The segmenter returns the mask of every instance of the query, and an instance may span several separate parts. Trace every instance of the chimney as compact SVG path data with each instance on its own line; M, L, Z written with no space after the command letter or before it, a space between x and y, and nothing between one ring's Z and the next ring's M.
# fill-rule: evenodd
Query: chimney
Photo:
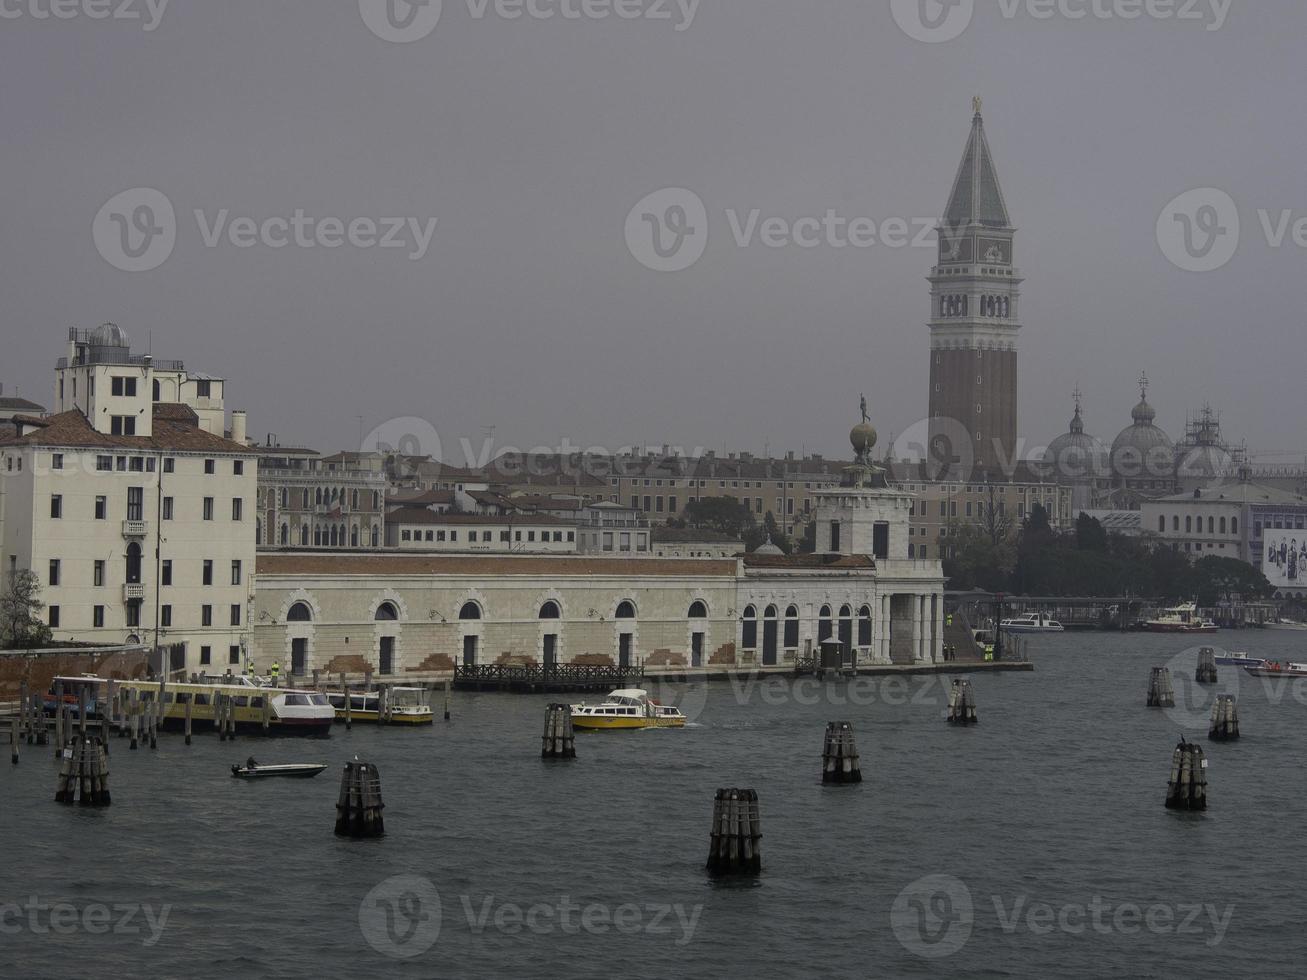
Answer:
M247 415L246 411L234 410L232 414L231 440L244 446L246 443Z

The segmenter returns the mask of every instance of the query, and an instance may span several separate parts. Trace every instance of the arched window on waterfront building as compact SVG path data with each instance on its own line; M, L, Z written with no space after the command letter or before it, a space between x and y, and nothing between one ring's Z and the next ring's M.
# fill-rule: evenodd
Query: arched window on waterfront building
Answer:
M863 647L870 647L872 643L872 614L869 606L865 605L859 610L858 629L858 646Z
M691 606L688 613L688 618L693 619L706 619L708 616L708 611L705 603L701 601L695 601Z
M846 651L850 650L853 646L853 625L852 610L850 606L845 605L840 608L840 626L839 639L841 643Z
M125 581L129 584L140 584L142 580L142 550L139 544L132 542L127 549L125 559Z
M819 615L818 642L819 644L833 635L832 611L830 606L826 605L821 607Z
M311 609L307 603L301 601L295 603L290 609L287 614L287 622L312 622L312 613Z
M633 602L629 600L625 600L618 605L616 612L615 618L620 619L632 619L636 618L636 608Z
M1192 516L1185 516L1185 533L1192 533Z
M378 536L379 532L377 527L373 526L371 533L371 548L378 548Z
M1174 515L1172 519L1172 528L1173 532L1179 532L1180 528L1180 519L1179 515Z
M286 547L289 543L289 528L287 524L283 523L280 530L280 544Z
M1215 533L1215 519L1212 515L1207 518L1207 533L1210 535Z
M745 608L743 615L742 646L745 650L757 649L757 613L755 607L751 605Z
M398 610L392 602L386 601L381 604L377 609L374 616L374 621L396 621L399 619Z
M1159 515L1158 521L1158 525L1159 533L1165 533L1165 515Z
M539 612L539 619L546 620L557 620L561 618L561 611L557 602L550 600L543 604Z
M1227 518L1221 516L1219 523L1219 532L1223 535L1227 533Z
M308 525L303 525L300 530L301 546L307 547L309 544L309 539L310 533Z
M784 648L789 649L796 649L799 645L799 614L797 606L791 605L786 608L784 628Z
M482 619L482 611L480 607L476 602L468 601L461 608L458 617L460 621L473 621Z
M1231 520L1231 534L1238 534L1239 532L1238 518L1234 516Z
M315 505L322 505L323 501L322 496L322 488L318 487L315 491Z

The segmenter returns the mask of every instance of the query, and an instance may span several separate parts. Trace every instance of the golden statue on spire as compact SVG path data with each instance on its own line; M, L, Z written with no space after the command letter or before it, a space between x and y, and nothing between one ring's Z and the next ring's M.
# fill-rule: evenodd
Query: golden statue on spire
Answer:
M982 98L978 95L973 97L973 110L976 115L980 115L982 110L983 102Z

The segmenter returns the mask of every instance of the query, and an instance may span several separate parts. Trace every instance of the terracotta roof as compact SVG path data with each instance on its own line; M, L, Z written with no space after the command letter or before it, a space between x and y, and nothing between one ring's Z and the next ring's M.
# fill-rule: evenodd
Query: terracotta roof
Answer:
M92 427L80 410L74 410L40 419L21 417L16 421L31 430L24 435L5 439L6 445L81 448L100 448L145 451L151 450L250 455L248 447L204 431L191 423L156 413L153 422L153 435L149 437L137 436L117 436L99 432Z
M394 495L388 497L386 501L387 507L423 507L435 504L453 504L455 497L454 491L438 490L432 490L408 496Z
M506 555L498 556L460 555L301 554L260 554L257 559L257 573L262 576L343 575L380 576L445 575L460 576L494 575L513 576L605 576L628 578L650 575L676 577L708 576L734 578L737 566L733 560L660 559Z
M387 524L474 526L542 526L576 527L576 523L545 516L525 515L516 517L491 515L454 514L452 513L440 514L424 508L401 508L386 515Z
M747 568L781 569L822 569L845 570L872 569L876 568L874 558L866 555L840 556L820 554L805 554L789 556L781 555L764 555L754 553L743 556Z
M38 404L19 397L0 397L0 411L23 413L35 412L40 413L45 411L44 407Z
M182 403L168 403L160 402L154 404L152 413L155 420L164 419L189 423L193 425L198 424L198 416L190 407Z

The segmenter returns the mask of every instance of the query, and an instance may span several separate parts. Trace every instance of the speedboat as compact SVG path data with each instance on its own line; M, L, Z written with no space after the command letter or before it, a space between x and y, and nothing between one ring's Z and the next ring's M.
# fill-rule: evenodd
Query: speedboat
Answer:
M1013 633L1057 633L1064 632L1064 626L1046 614L1040 613L1031 613L1019 617L1003 620L1000 627L1005 631Z
M1269 677L1307 677L1307 664L1297 663L1282 664L1278 662L1266 662L1263 666L1245 668L1252 676Z
M649 697L648 692L636 689L614 690L602 703L593 706L585 703L571 705L573 728L585 730L638 730L654 728L675 728L684 727L686 720L685 715L675 706L663 705Z
M1249 657L1246 653L1239 653L1235 652L1216 656L1215 661L1217 665L1244 667L1262 667L1267 663L1266 659Z
M402 687L389 688L389 700L383 720L381 695L379 691L353 692L349 694L349 714L351 722L374 723L384 721L389 724L422 725L434 723L434 713L429 701L429 693L425 688ZM337 722L346 720L346 693L329 691L324 693L335 710Z
M260 765L251 757L244 765L235 765L231 767L233 778L256 779L281 777L288 778L311 778L319 774L327 768L327 764L300 764Z
M1196 603L1190 602L1163 610L1160 616L1146 621L1143 625L1145 630L1152 632L1183 633L1217 633L1220 627L1212 621L1199 617Z

